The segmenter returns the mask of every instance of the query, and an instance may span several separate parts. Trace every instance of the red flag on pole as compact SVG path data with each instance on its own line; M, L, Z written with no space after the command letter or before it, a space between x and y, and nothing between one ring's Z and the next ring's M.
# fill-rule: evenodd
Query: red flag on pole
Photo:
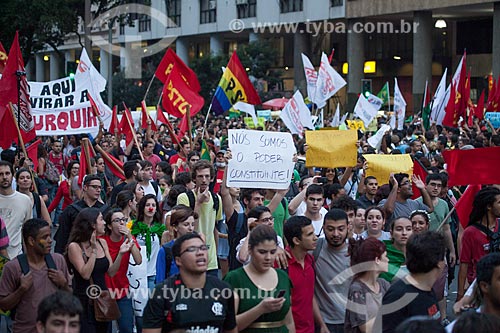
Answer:
M191 116L193 116L201 110L204 104L204 99L185 82L177 68L178 67L173 67L164 85L162 95L162 106L166 112L178 118L182 118L186 112L186 108L189 104L190 108Z
M18 133L12 111L11 110L9 105L3 114L0 107L0 128L2 128L2 133L0 136L0 145L3 149L7 149L11 147L13 142L18 140ZM1 79L0 82L1 84Z
M449 176L449 186L462 185L475 185L500 184L500 174L497 169L500 165L500 147L483 148L468 150L444 150L443 156L447 164L447 169Z
M442 123L444 126L453 127L457 127L458 125L458 111L456 108L455 99L456 101L456 87L452 81L451 87L450 96L447 104L445 108L445 115Z
M116 176L122 180L125 180L125 177L123 169L123 162L116 158L110 154L107 153L103 148L96 144L96 148L103 158L105 164L112 173Z
M35 138L36 134L31 109L31 105L29 97L29 88L27 80L21 51L19 45L18 36L18 32L16 32L2 76L0 83L0 123L9 111L9 103L12 103L18 121L21 134L24 142L29 142ZM20 80L20 90L18 93L18 80ZM16 134L15 141L17 142L18 139ZM20 102L20 107L18 104L18 99Z
M90 146L89 148L90 143L89 143L88 139L86 139L82 141L82 143L80 157L80 161L79 159L80 165L78 183L79 186L82 186L83 180L86 175L89 174L89 168L90 168L89 164L90 158L95 157L95 155L94 151ZM87 153L87 149L88 151L88 156Z
M469 222L469 216L472 210L472 206L474 199L475 195L480 191L482 185L469 185L464 192L456 204L455 207L460 223L465 230Z
M147 129L148 125L147 124L148 118L151 124L151 130L155 131L156 133L157 129L156 125L153 121L148 111L147 112L147 107L145 102L143 99L141 102L141 128L143 129Z
M413 174L420 177L424 183L427 176L428 172L418 159L415 158L414 161L413 170ZM412 188L413 194L412 199L416 199L416 198L420 197L421 193L414 183L412 183Z
M173 127L169 120L168 119L164 114L162 109L161 106L158 106L157 109L157 120L162 123L166 125L168 131L170 136L173 143L179 144L179 141L173 129Z
M119 125L120 131L120 133L125 134L126 145L129 145L132 140L133 142L133 135L134 127L133 129L134 124L132 116L130 111L125 104L126 103L123 103L125 110L123 114Z
M8 57L7 53L4 48L1 42L0 43L0 74L2 74L6 64Z
M165 84L173 68L177 69L183 79L185 83L189 85L193 91L198 92L202 89L201 88L198 79L194 71L183 62L171 48L168 48L157 69L155 73L156 77Z
M119 126L117 114L117 105L115 105L112 110L112 117L109 128L109 132L114 135L115 133L115 129L117 129L119 133Z
M38 146L43 142L39 139L38 139L26 148L26 151L29 159L33 162L34 167L34 171L38 169L38 155L37 157L38 150Z
M485 91L483 90L481 94L477 103L477 105L474 109L474 116L480 120L483 120L484 118L484 97Z
M179 132L178 137L177 135L179 141L182 141L183 138L186 133L189 129L188 118L187 112L183 117L179 125Z

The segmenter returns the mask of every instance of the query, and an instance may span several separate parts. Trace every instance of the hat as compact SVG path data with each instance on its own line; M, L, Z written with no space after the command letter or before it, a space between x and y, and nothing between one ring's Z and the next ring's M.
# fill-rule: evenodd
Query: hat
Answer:
M222 154L225 155L226 153L226 151L224 150L219 150L216 155Z

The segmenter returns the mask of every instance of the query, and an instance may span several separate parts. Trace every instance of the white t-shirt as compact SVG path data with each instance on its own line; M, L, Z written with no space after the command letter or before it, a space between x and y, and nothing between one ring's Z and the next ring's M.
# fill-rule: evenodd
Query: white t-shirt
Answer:
M324 217L328 211L323 207L319 211L321 218L317 220L312 220L312 223L317 237L324 237L323 227ZM295 216L305 216L306 208L307 210L307 205L305 201L303 201L299 206L296 211L294 215Z
M9 245L7 249L8 254L11 259L22 253L22 234L21 232L22 226L27 220L31 219L33 213L31 199L26 195L16 191L9 195L0 195L0 215L3 219L5 223L8 236L9 236Z

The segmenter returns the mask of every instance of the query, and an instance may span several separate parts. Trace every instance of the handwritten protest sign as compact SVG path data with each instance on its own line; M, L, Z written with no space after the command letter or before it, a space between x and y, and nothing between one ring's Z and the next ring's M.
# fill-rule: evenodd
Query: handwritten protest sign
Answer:
M306 163L307 167L323 167L330 168L355 166L357 161L357 149L356 145L357 139L357 131L351 130L339 131L341 130L323 130L321 131L306 131L306 142L308 145L308 149L306 153Z
M363 121L358 119L356 120L347 120L348 127L351 129L360 130L365 131L365 127Z
M259 127L265 128L265 123L266 119L262 117L258 117L257 120L258 120L257 127L255 125L252 117L244 117L244 121L247 127L253 129Z
M366 176L374 176L377 180L379 185L388 184L389 180L390 173L406 173L411 176L413 173L413 162L409 154L399 155L387 155L367 154L363 156L368 163L368 168L366 171Z
M491 120L490 121L491 123L494 128L500 128L500 112L486 112L485 115L485 119Z
M281 189L287 189L293 174L294 165L293 156L296 151L291 134L288 133L245 130L229 130L228 135L229 146L233 158L229 160L227 174L227 187L256 188Z

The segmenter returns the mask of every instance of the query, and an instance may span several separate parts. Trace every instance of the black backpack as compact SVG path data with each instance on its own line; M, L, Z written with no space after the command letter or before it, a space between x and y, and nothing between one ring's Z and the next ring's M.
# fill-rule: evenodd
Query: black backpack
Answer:
M213 208L217 214L220 206L219 198L217 194L215 194L211 191L210 190L211 197L212 195L213 204ZM194 210L195 204L195 198L194 193L193 191L189 191L186 193L189 200L189 207Z
M471 224L481 231L486 234L489 241L489 253L498 252L500 252L500 233L499 231L495 232L493 232L487 227L483 225L478 223Z
M169 243L165 243L162 247L163 247L165 254L165 265L166 263L165 270L165 279L169 277L171 266L173 259L172 247L168 245L170 244Z

